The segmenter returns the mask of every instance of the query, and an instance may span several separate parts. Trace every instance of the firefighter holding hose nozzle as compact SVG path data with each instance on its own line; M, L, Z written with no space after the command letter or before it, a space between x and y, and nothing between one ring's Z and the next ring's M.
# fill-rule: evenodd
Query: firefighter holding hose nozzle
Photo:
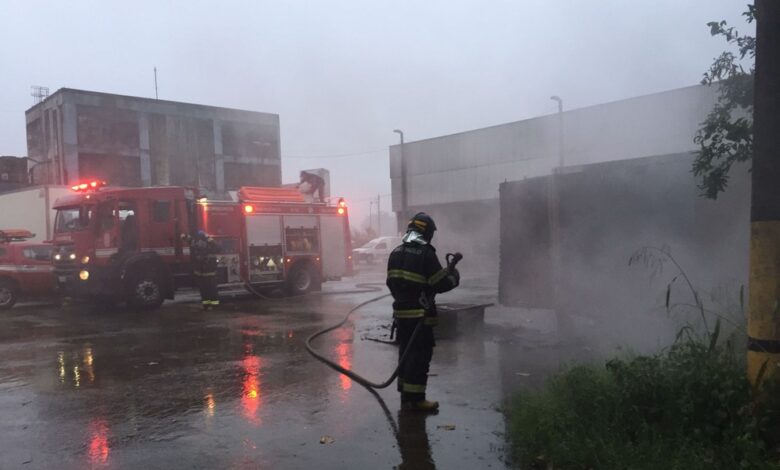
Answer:
M447 267L443 268L431 243L436 227L432 218L421 211L411 219L401 244L392 251L388 261L387 284L393 297L393 314L398 336L399 348L399 363L408 347L405 360L400 365L397 385L401 395L402 410L434 412L438 409L438 402L426 399L427 376L435 344L433 326L438 322L434 295L452 290L459 285L460 275L455 266L462 256L458 254L452 256Z
M220 302L218 297L217 282L217 259L216 255L218 252L217 246L212 237L208 236L204 231L199 230L194 237L187 237L190 243L191 257L193 272L200 293L202 306L204 310L210 310L219 306Z

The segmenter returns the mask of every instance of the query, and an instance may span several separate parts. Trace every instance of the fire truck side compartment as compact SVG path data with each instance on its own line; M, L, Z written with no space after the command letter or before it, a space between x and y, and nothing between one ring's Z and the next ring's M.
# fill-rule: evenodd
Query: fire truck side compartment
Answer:
M335 215L322 215L320 218L322 257L322 275L324 280L336 280L347 274L347 258L348 249L344 235L344 221L343 216Z

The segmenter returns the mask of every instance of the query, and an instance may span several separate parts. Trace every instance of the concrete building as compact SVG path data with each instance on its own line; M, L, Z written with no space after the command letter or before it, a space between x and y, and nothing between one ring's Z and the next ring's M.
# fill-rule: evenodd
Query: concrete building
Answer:
M0 156L0 193L18 189L28 185L29 181L27 163L27 159L11 156Z
M281 180L279 116L272 114L63 88L26 111L28 156L43 163L33 169L33 183L69 185L82 179L101 178L115 185L134 186L169 185L196 186L218 194L246 185L265 186L280 186Z
M422 209L434 216L440 229L438 244L444 249L467 251L478 261L474 269L497 270L499 238L499 184L506 181L515 181L549 174L557 167L561 148L565 162L563 172L575 171L582 165L611 161L668 155L683 155L687 160L696 149L693 139L698 127L714 104L717 89L705 86L693 86L564 112L561 117L555 114L475 130L396 145L390 147L390 168L394 211L401 212L402 200L401 193L402 155L406 162L408 211L412 214ZM561 140L560 121L563 129Z

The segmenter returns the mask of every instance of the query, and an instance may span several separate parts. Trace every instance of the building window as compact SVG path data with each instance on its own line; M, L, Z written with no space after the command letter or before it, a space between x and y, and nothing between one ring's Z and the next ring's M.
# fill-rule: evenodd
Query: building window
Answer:
M137 187L141 185L140 159L137 157L107 154L101 154L79 153L79 177L82 179L101 179L106 181L109 185Z
M87 147L91 149L119 149L132 150L140 148L138 117L132 112L116 110L104 110L80 106L78 116L77 139L79 146Z

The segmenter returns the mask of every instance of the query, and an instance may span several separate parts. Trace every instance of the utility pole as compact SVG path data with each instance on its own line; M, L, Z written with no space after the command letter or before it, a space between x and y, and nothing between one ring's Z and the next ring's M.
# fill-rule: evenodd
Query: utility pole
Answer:
M369 230L373 230L373 207L374 203L373 199L369 199Z
M397 215L397 226L399 232L403 232L407 222L408 214L407 183L407 169L404 145L404 134L402 130L396 129L392 132L399 134L400 138L401 166L401 210Z
M754 109L754 152L751 176L752 181L749 298L747 370L749 379L755 383L765 369L764 378L780 378L780 182L780 105L780 3L776 0L756 0L756 55Z
M377 196L377 220L378 232L378 236L382 236L381 221L381 196L379 193Z

